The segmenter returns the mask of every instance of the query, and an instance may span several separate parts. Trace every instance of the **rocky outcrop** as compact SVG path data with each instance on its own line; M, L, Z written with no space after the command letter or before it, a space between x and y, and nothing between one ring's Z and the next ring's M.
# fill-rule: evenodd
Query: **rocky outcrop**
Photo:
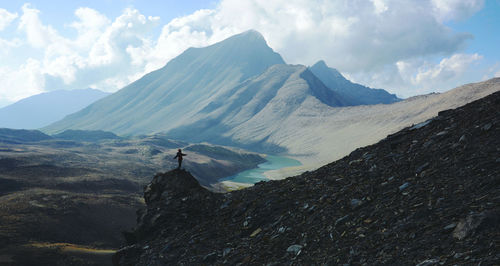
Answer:
M114 263L120 265L134 265L136 258L144 248L143 243L155 242L157 236L166 237L189 231L206 221L213 219L215 214L212 209L217 208L220 203L222 194L213 193L199 185L198 181L187 171L180 169L176 169L166 173L155 175L152 181L144 189L144 197L147 208L142 210L137 210L137 226L133 232L123 232L127 242L130 245L120 250L114 258Z
M173 264L236 265L240 264L275 265L287 264L302 265L326 264L331 265L493 265L500 261L500 115L500 91L487 97L457 109L440 112L437 117L389 136L377 144L355 150L349 156L310 172L280 181L261 182L250 188L225 194L214 194L201 188L189 173L178 170L155 176L151 184L145 188L146 210L139 212L137 229L128 235L130 242L113 257L116 265L169 265Z

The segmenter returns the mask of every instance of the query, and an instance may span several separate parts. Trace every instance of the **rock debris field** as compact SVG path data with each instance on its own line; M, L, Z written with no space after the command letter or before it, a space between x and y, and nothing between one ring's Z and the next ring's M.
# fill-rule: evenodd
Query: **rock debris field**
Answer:
M249 265L489 265L498 265L500 261L500 91L457 109L442 111L437 117L389 136L376 144L358 149L342 159L301 175L278 181L261 182L250 188L223 194L212 193L202 188L188 172L181 170L156 175L145 189L147 209L138 211L138 224L134 231L126 233L127 243L113 258L115 264L122 265Z

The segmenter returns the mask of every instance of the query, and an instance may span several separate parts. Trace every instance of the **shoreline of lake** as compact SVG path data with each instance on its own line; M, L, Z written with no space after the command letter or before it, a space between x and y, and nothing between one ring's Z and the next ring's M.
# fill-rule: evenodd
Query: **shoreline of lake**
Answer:
M260 164L255 168L243 171L235 175L230 176L219 179L219 182L230 189L238 189L250 186L261 181L264 181L280 179L279 176L281 175L281 179L289 176L282 176L282 174L287 173L292 173L297 172L296 168L301 168L299 167L303 164L299 161L288 157L283 156L269 155L265 155L266 162Z

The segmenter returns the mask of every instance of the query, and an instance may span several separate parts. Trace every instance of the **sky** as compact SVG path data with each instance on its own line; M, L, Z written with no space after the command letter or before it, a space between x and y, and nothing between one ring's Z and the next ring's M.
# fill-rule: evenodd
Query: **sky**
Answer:
M161 67L189 47L204 47L249 29L257 30L263 35L269 46L282 55L286 63L310 66L321 59L351 80L375 88L382 88L401 97L406 97L433 92L443 92L463 84L481 81L500 76L500 0L250 0L73 0L36 0L30 1L0 0L0 107L39 93L63 89L69 90L91 88L114 92L152 71Z

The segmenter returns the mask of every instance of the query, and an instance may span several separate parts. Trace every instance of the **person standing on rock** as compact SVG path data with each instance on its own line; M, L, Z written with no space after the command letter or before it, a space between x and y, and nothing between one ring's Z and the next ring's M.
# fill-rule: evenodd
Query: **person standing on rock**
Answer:
M183 154L181 150L182 149L178 149L178 151L175 157L173 158L176 159L177 157L178 161L178 168L176 169L180 169L181 167L182 162L183 158L183 156L186 156L186 154Z

